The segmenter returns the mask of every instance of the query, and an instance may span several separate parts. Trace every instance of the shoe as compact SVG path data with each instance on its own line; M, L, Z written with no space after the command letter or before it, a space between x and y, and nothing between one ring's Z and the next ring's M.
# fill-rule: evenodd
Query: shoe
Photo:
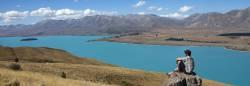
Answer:
M166 73L166 74L169 78L173 72L168 72L170 73Z

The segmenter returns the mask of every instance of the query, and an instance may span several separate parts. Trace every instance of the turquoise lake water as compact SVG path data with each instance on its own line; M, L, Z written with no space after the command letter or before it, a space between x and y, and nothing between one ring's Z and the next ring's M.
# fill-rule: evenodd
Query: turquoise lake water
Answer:
M22 46L37 47L47 47L61 49L65 50L77 56L93 58L105 62L133 69L139 69L148 71L165 72L169 72L175 68L175 61L176 57L180 56L184 56L183 51L185 49L190 49L195 60L195 64L196 66L195 70L199 76L209 79L218 81L239 86L249 86L250 84L249 80L250 74L250 52L244 52L225 49L222 47L217 47L195 46L167 46L155 45L133 44L124 43L104 42L88 42L88 40L92 40L94 39L101 38L104 36L47 36L43 37L35 37L39 39L35 41L24 42L19 40L27 37L4 37L0 38L0 45L5 46L18 47Z

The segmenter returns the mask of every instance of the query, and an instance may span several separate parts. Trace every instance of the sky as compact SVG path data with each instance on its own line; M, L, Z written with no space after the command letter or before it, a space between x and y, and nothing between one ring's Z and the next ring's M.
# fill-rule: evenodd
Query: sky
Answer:
M181 19L187 17L192 14L196 13L219 12L224 13L236 9L242 9L250 7L250 0L0 0L0 25L23 24L33 24L42 20L51 19L61 20L70 19L76 19L81 18L85 16L102 15L118 15L137 14L141 15L150 14L155 14L159 16L177 18Z

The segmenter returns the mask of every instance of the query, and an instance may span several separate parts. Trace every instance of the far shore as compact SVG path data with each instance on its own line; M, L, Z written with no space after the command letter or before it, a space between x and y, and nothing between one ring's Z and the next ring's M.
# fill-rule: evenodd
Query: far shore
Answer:
M95 41L101 41L116 42L125 43L140 44L159 45L163 45L182 46L217 46L227 48L225 49L244 51L250 51L250 37L239 37L233 36L235 37L216 36L215 35L211 36L195 36L188 34L183 35L169 34L161 34L157 37L156 38L155 33L143 33L139 35L131 35L115 36L107 38L98 39ZM167 40L170 39L172 40ZM181 40L182 39L184 40Z

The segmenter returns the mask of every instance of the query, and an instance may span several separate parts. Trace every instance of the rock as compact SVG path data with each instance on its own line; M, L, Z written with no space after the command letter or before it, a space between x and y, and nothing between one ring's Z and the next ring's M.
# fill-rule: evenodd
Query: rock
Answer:
M169 78L169 83L165 86L187 86L187 82L186 82L185 78L175 77L170 79Z
M201 86L202 84L202 79L198 76L194 75L190 75L183 73L173 72L175 73L172 73L170 77L162 86Z
M191 75L188 75L188 77L186 77L187 86L201 86L202 84L202 79L200 77Z

